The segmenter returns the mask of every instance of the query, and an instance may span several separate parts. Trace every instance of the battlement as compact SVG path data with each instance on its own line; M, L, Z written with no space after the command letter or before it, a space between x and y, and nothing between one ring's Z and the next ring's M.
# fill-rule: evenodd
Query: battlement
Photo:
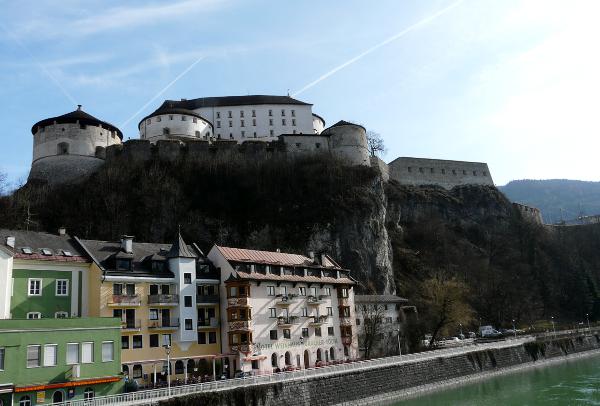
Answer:
M517 209L525 220L538 224L543 224L543 220L541 212L538 208L518 203L512 203L513 207Z

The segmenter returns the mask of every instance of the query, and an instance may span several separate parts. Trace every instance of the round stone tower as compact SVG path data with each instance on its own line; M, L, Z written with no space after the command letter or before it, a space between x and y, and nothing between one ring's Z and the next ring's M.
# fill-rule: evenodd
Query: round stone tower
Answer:
M98 169L104 161L105 150L109 145L121 144L123 135L119 129L111 124L100 120L83 111L80 104L75 111L56 117L45 119L33 125L31 130L34 138L32 167L29 176L29 181L42 181L52 184L59 184L84 178Z
M366 130L363 126L345 121L340 121L325 130L320 134L329 136L329 147L332 154L343 160L350 165L361 165L370 166L370 158L369 154L366 134Z
M213 126L211 122L204 118L194 111L182 108L173 107L173 105L163 105L151 114L142 119L138 125L140 137L153 143L159 140L178 139L185 141L187 139L199 139L208 140L213 134Z

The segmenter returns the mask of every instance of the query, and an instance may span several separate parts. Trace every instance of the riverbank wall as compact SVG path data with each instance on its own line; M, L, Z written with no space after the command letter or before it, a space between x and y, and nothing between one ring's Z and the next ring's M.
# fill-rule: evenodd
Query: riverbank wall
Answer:
M346 371L332 372L325 376L302 378L271 383L244 386L225 390L196 393L185 396L175 397L159 403L164 406L196 405L201 404L227 406L249 405L258 406L293 405L320 405L357 404L361 399L382 397L425 385L432 386L460 378L475 377L528 364L543 363L549 360L565 358L574 354L600 350L600 334L558 338L551 337L541 340L533 340L495 348L480 349L477 345L458 355L448 354L432 358L399 361L393 364L376 366Z

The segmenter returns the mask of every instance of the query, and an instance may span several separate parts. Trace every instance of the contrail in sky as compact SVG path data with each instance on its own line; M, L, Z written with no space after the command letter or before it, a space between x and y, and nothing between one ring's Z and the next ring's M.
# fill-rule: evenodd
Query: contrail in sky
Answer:
M149 105L161 95L165 92L174 84L181 78L197 65L197 64L206 57L202 56L189 66L174 79L161 90L145 104L135 113L131 117L121 124L121 128L125 126L139 114Z
M0 24L0 28L20 47L24 50L38 67L48 76L61 91L66 98L74 105L78 104L77 103L74 98L62 85L58 80L33 54L14 34L7 29L4 25Z
M339 71L361 59L367 55L388 44L402 37L412 31L436 19L464 2L464 0L459 0L429 16L408 27L378 44L370 48L356 56L329 71L292 94L294 97L316 85Z

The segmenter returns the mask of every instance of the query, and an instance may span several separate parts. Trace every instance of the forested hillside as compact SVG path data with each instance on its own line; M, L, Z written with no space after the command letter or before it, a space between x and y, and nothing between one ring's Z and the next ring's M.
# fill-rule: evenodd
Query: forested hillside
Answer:
M505 325L514 318L523 324L553 316L560 321L581 321L588 312L593 320L600 318L600 227L593 226L550 229L523 221L503 194L493 187L464 186L448 191L435 187L406 187L393 182L384 183L373 169L343 166L340 162L307 158L290 162L276 159L264 162L137 162L117 161L82 183L50 189L42 185L27 185L1 201L0 227L24 228L27 220L36 221L38 229L52 231L64 225L71 234L86 238L116 240L122 234L133 234L138 241L172 242L179 225L186 240L208 249L214 243L241 247L298 252L327 251L340 261L361 283L360 290L371 292L397 292L419 306L420 320L431 328L436 311L429 293L436 280L456 283L463 287L468 309L461 320L474 326L481 320L488 324ZM448 322L446 328L449 332L457 327Z

